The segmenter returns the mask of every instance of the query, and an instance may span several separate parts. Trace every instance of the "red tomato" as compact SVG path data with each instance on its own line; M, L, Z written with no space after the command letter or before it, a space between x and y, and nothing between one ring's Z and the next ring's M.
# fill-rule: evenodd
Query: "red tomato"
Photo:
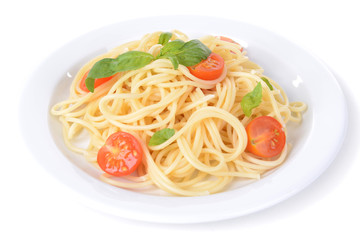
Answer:
M112 79L113 76L108 77L95 79L95 81L94 88L95 88L103 84L111 79ZM87 77L90 70L86 72L82 78L80 84L80 88L84 91L89 92L89 91L86 86L85 81Z
M220 40L230 42L230 43L234 43L240 45L240 44L227 37L221 36L220 35ZM241 48L240 50L242 53L243 49L243 48Z
M124 132L116 132L108 137L106 141L104 146L99 149L97 157L97 161L101 169L107 173L114 176L123 176L128 175L135 171L139 164L141 163L143 155L143 151L140 144L136 138L132 135L128 133Z
M215 53L211 53L208 57L208 58L202 61L198 64L193 66L188 67L189 70L191 74L201 79L206 80L212 80L216 79L220 77L223 71L224 67L224 62L223 58L219 55Z
M247 125L246 130L248 138L248 142L246 150L260 157L264 157L266 158L273 157L281 153L285 145L286 139L285 133L283 127L275 118L268 116L262 116L254 119Z

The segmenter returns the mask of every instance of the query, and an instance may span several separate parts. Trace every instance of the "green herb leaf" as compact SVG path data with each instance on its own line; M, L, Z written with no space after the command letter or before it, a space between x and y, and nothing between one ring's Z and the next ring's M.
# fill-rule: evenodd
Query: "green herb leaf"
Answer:
M167 57L171 62L173 65L175 70L177 70L179 65L179 61L177 57L174 55L166 55L166 59Z
M177 39L170 42L169 42L162 47L160 51L159 57L165 56L168 55L176 55L185 44L185 42L179 39Z
M179 52L176 55L179 61L179 63L185 66L192 66L197 64L208 57L211 53L211 50L199 40L195 39L185 43L181 48Z
M251 116L252 110L260 105L262 98L262 87L260 81L253 90L244 96L241 102L241 106L245 115L248 117Z
M262 80L266 83L270 90L273 90L273 87L270 83L268 79L264 77L261 77Z
M163 143L173 136L175 134L175 130L174 129L166 128L161 130L160 130L154 133L150 140L148 145L151 146L159 145Z
M170 32L165 32L161 33L161 34L159 38L158 44L165 45L167 43L168 43L172 36L172 33Z
M114 59L110 58L106 58L96 62L90 71L85 81L86 86L90 92L94 92L94 87L95 79L100 78L108 77L113 75L119 72L139 69L145 66L151 62L155 58L149 53L137 51L130 51L120 55Z
M192 66L197 64L208 57L211 53L211 51L208 47L198 40L192 40L185 43L184 41L178 39L173 41L166 43L160 51L160 53L156 58L165 58L169 59L172 63L175 69L177 69L179 64L186 66Z

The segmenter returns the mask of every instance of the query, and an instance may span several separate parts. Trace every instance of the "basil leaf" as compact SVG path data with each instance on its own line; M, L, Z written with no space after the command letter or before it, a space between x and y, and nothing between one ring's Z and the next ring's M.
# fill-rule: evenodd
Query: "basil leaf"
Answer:
M163 129L154 133L150 140L148 145L151 146L159 145L163 143L173 136L175 134L175 130L174 129L166 128L164 129Z
M160 53L156 58L168 58L172 63L175 69L177 69L179 64L186 66L192 66L197 64L208 57L211 53L211 50L199 40L192 40L185 43L185 42L177 38L176 40L166 43L160 51Z
M164 57L169 59L171 62L175 70L177 70L179 65L179 61L177 57L174 55L165 55Z
M253 90L244 96L241 102L241 106L245 115L248 117L251 116L252 110L260 105L262 98L262 87L260 81Z
M165 45L167 43L168 43L172 36L172 33L170 32L165 32L161 33L161 34L159 38L158 44Z
M160 51L159 57L167 55L176 55L185 44L185 42L179 39L177 39L170 42L169 42L162 47Z
M179 61L179 63L185 66L192 66L197 64L208 57L211 53L211 50L199 40L195 39L185 43L181 48L179 52L176 55Z
M273 87L270 83L268 79L264 77L261 77L262 80L266 83L270 90L273 90Z
M113 75L119 72L139 69L145 66L151 62L155 58L149 53L137 51L130 51L120 55L114 59L110 58L106 58L96 62L90 71L85 81L86 86L90 92L94 92L94 87L95 79L100 78L108 77Z
M86 79L85 80L85 84L87 88L90 92L94 92L94 87L96 77L97 78L113 76L111 75L115 74L114 69L114 59L109 58L105 58L95 63L91 70L90 71Z

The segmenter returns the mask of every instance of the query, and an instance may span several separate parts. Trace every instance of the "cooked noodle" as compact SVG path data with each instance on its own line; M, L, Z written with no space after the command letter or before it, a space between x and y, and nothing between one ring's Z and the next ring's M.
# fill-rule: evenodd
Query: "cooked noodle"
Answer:
M120 131L131 133L141 142L144 153L143 161L134 174L120 178L103 173L100 178L105 182L123 188L143 188L154 185L169 193L186 196L204 195L221 191L229 185L235 178L258 179L263 173L282 164L286 157L288 147L286 146L280 155L272 159L262 159L246 152L247 137L245 127L254 117L266 115L274 117L284 126L288 121L301 122L301 112L305 110L306 104L299 102L290 103L285 93L279 85L267 76L274 90L270 90L266 83L261 80L263 69L250 61L239 45L221 40L217 37L208 36L198 39L211 49L210 50L224 57L226 68L223 75L218 80L207 81L194 77L185 66L180 65L176 71L169 59L157 59L141 69L118 73L109 81L97 87L94 93L85 92L79 87L82 76L99 60L105 58L114 58L127 51L136 50L150 53L156 56L163 45L157 44L161 32L155 32L144 36L141 40L126 43L90 61L80 69L71 85L69 99L56 104L51 108L51 113L58 116L63 126L63 134L64 140L69 149L84 156L87 160L97 166L97 153L111 134ZM262 86L262 103L252 111L251 117L246 117L242 111L240 103L245 94L253 90L259 81ZM175 135L162 144L155 146L148 146L149 139L155 132L165 128L175 129ZM84 129L90 134L89 146L85 149L76 146L76 137ZM178 31L173 31L173 39L189 40L187 36Z

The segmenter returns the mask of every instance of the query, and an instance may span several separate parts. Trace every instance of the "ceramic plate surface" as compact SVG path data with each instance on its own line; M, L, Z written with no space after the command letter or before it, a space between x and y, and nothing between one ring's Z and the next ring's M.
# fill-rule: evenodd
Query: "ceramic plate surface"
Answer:
M98 210L125 218L155 222L180 223L204 222L227 219L245 215L271 206L297 193L311 183L327 168L341 148L347 125L347 109L343 94L336 80L329 70L313 55L282 37L262 28L241 22L210 17L190 16L166 16L132 20L107 26L89 33L70 42L49 56L34 73L23 94L20 109L21 124L25 139L38 162L57 179L79 194L87 205ZM228 36L239 42L246 48L249 58L264 69L264 73L279 83L284 89L291 101L302 101L309 105L301 125L288 124L288 140L293 146L285 163L259 181L236 181L226 192L200 197L183 197L158 195L154 193L137 192L113 187L98 180L99 172L91 166L80 156L73 153L66 148L62 139L61 126L57 119L49 114L49 109L54 103L67 98L71 81L80 67L90 59L128 41L139 39L145 34L155 31L168 31L177 29L187 34L191 39L210 34Z

